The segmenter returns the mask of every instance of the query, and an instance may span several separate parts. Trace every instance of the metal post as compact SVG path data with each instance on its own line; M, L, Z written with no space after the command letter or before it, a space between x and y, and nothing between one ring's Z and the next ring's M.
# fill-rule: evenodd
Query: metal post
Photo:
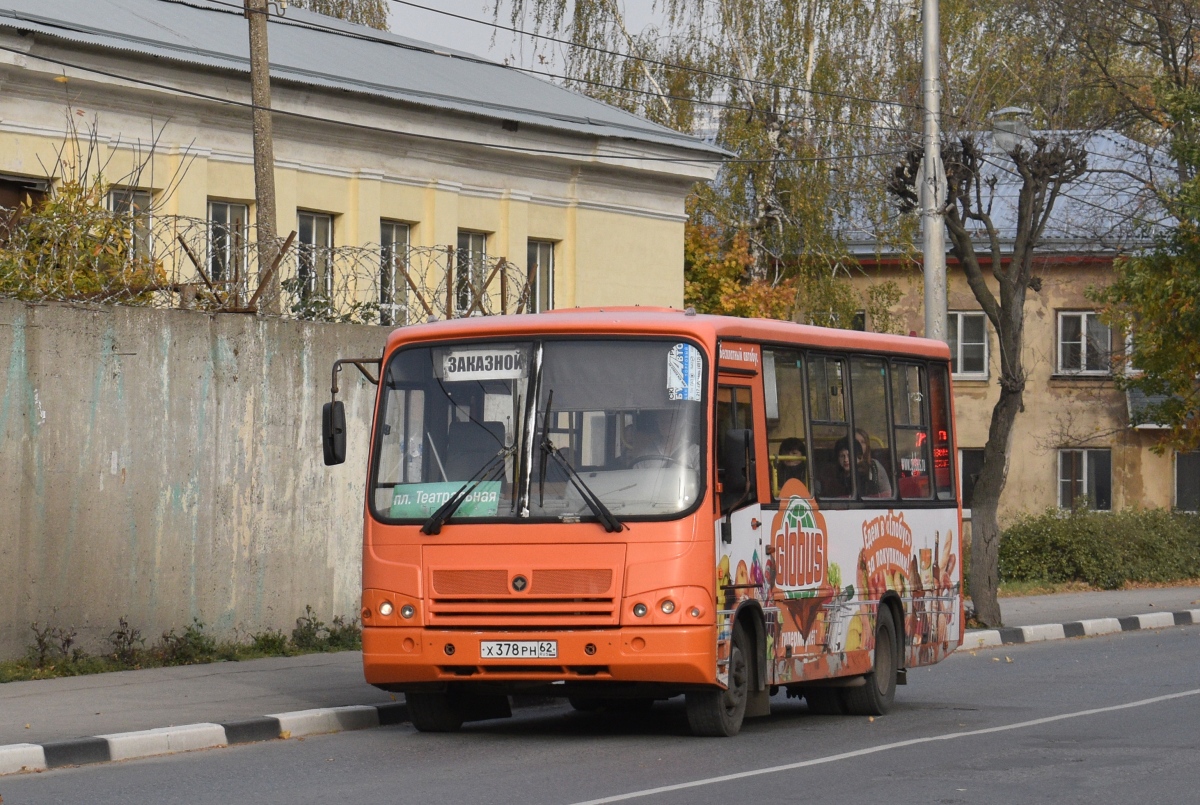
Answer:
M924 112L924 165L921 198L923 222L925 337L944 341L948 338L944 225L941 209L944 202L944 174L940 158L940 136L939 132L940 102L939 64L940 42L939 0L923 0L923 73L922 92Z

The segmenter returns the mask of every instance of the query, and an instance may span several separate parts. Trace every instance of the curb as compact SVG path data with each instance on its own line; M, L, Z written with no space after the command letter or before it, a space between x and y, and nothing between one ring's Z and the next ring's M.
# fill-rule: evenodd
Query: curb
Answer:
M966 630L960 649L970 650L1088 636L1094 636L1122 632L1200 624L1200 609L1173 612L1161 612L1115 618L1104 618L1053 624L982 630Z
M403 701L378 705L335 707L283 713L221 723L202 723L57 741L39 745L26 743L0 746L0 775L147 757L165 754L279 739L285 739L398 724L408 720L407 707Z
M240 744L394 725L408 721L407 706L403 701L378 705L361 705L298 711L219 723L201 723L35 744L28 743L0 745L0 776L23 772L33 772L62 767L101 763ZM1200 609L1175 612L1163 612L1117 618L1108 618L1021 627L966 631L961 648L967 650L1184 625L1200 625Z

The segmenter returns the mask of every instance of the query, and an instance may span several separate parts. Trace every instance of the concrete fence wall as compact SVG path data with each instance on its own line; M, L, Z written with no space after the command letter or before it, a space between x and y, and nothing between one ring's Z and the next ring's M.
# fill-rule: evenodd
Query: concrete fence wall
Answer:
M218 636L231 637L271 628L289 629L308 603L322 619L358 613L363 498L369 422L375 389L351 367L341 375L350 436L347 465L324 468L320 447L320 408L328 398L331 363L338 357L379 356L387 331L378 327L301 323L237 315L0 300L0 659L18 657L32 640L31 622L77 628L82 646L97 651L123 615L149 639L199 618Z

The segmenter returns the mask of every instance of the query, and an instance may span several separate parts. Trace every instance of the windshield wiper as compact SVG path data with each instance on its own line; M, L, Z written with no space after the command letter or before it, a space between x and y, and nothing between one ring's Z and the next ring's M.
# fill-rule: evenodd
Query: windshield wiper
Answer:
M422 527L421 532L427 535L437 535L445 523L473 491L483 482L497 480L503 475L505 458L511 453L511 448L505 448L499 452L481 467L469 480L432 514Z
M604 526L606 531L612 533L621 531L626 527L586 484L571 464L558 453L549 437L549 429L552 413L553 390L550 390L543 422L543 432L540 448L542 452L540 466L539 495L542 499L539 504L544 506L544 488L548 458L552 458L566 473L568 478L579 492L583 500Z

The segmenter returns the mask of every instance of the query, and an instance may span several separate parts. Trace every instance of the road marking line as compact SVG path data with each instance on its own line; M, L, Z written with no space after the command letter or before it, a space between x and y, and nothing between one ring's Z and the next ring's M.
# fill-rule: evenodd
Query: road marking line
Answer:
M1187 691L1121 704L1052 716L1011 724L962 732L958 732L905 740L794 763L735 773L579 802L571 805L605 805L654 795L727 782L762 775L794 770L937 741L944 741L1021 729L1071 719L1143 706L1193 696L1200 695L1200 688Z

